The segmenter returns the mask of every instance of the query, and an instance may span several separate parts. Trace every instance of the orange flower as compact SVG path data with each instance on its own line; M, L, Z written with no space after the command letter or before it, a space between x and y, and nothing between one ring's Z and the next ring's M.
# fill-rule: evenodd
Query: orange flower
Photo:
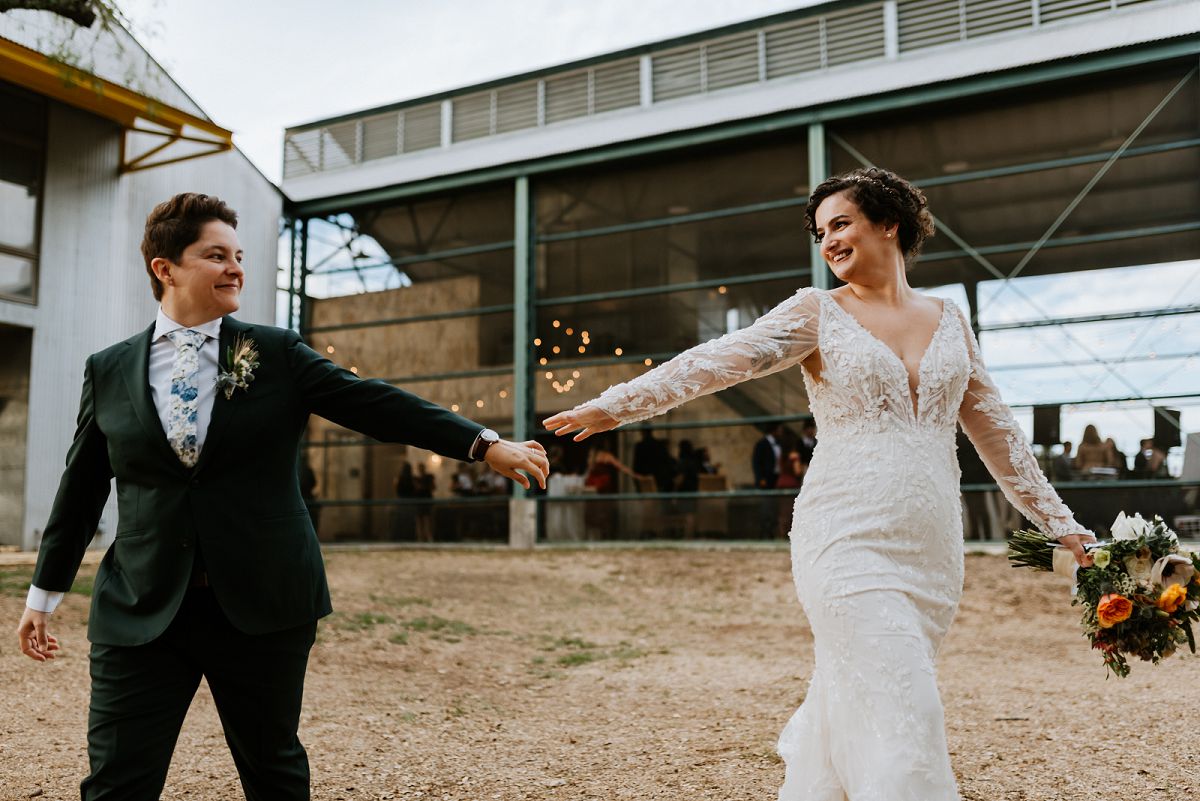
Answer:
M1120 594L1108 594L1101 597L1097 606L1097 616L1099 624L1102 628L1108 628L1129 618L1132 613L1134 603Z
M1183 604L1187 597L1187 590L1185 585L1176 585L1168 586L1161 594L1156 603L1157 607L1165 611L1169 614L1173 613Z

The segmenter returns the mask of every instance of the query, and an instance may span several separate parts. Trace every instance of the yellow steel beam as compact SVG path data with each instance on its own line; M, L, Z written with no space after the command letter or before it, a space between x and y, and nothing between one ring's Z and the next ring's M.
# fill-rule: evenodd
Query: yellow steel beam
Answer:
M127 129L135 128L135 120L142 119L179 132L186 126L211 136L221 151L232 148L232 132L196 115L173 107L147 96L51 58L11 41L0 38L0 79L117 122Z

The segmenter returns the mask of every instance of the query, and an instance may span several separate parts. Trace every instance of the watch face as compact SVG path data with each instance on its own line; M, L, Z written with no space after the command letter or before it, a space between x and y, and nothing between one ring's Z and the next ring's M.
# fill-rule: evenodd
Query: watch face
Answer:
M497 432L486 428L480 435L483 440L492 443L498 442L500 438Z

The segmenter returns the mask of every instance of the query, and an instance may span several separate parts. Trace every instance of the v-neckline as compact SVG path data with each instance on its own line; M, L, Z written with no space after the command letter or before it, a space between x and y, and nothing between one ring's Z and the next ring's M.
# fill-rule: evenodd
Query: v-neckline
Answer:
M908 368L899 355L888 345L858 320L856 316L842 306L827 289L824 294L831 303L859 329L891 356L894 362L900 369L904 376L907 393L914 420L919 417L921 399L923 395L921 391L925 362L944 324L947 308L947 301L940 298L942 306L937 324L918 361L915 390Z

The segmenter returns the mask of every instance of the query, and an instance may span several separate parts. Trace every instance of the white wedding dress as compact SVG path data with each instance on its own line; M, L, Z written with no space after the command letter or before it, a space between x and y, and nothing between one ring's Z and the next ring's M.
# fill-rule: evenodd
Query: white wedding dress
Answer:
M956 611L963 583L963 540L955 425L960 422L1008 499L1044 532L1057 536L1084 533L1042 474L1024 436L985 371L974 335L956 305L947 301L920 366L916 395L911 392L908 371L895 353L865 329L825 291L805 287L748 327L691 349L631 381L612 387L590 403L625 424L647 419L693 398L794 366L818 349L822 365L819 378L802 369L819 440L795 507L790 536L794 582L815 638L815 668L805 700L783 731L778 746L787 770L779 801L957 801L959 797L949 759L935 672L935 655Z

